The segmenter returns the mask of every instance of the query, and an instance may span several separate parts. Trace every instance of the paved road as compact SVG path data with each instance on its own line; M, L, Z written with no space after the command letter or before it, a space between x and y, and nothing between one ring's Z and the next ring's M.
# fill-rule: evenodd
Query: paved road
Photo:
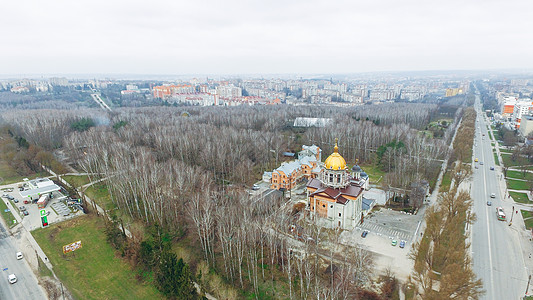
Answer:
M41 299L48 299L42 288L38 284L36 277L25 260L26 259L18 260L16 258L16 253L18 250L15 245L14 239L7 231L2 222L0 222L0 275L0 299L10 300ZM16 274L18 281L14 284L10 284L7 279L9 274Z
M508 199L503 199L505 191L504 185L500 181L500 173L495 165L491 144L487 130L488 123L482 117L478 94L476 97L476 109L478 113L478 120L476 124L476 134L474 146L474 156L479 159L479 163L474 163L479 168L474 170L472 181L471 195L474 202L473 211L477 216L477 221L473 224L472 233L472 246L473 268L478 277L482 279L486 293L482 299L520 299L525 293L527 282L527 273L517 230L520 230L518 225L508 226L511 217L513 204ZM496 207L504 207L507 217L507 221L498 221L496 215ZM495 199L490 199L491 192L496 194ZM492 206L487 206L487 200L492 200ZM496 170L490 171L490 166L495 166Z

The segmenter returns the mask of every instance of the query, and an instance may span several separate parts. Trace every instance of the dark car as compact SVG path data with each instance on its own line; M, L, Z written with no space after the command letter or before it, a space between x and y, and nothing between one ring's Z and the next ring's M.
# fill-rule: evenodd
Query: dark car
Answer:
M362 232L361 236L364 238L368 235L368 230L367 232L366 230Z
M402 240L399 245L400 248L404 248L405 246L405 242L406 241Z
M24 216L28 216L29 214L30 213L26 210L24 210L23 213Z
M494 170L494 167L490 167L490 170Z
M491 201L487 201L487 206L491 206L492 205Z
M18 203L20 201L17 199L13 199L14 203Z

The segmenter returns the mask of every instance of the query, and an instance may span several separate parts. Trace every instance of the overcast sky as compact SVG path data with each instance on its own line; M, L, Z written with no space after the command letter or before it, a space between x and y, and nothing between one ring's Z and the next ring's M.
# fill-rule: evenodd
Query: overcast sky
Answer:
M237 1L233 0L148 1L84 0L8 0L3 2L0 14L0 74L74 74L89 73L152 74L350 73L381 71L496 69L533 69L533 1L527 0L445 0L438 1L420 0L354 0L350 1L286 0Z

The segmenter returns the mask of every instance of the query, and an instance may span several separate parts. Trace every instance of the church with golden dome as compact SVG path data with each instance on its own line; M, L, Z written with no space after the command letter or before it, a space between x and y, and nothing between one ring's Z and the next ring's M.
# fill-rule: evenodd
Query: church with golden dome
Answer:
M337 227L350 230L360 223L362 218L362 202L364 190L368 185L368 177L358 165L353 166L351 174L348 168L345 160L339 153L338 140L336 140L333 153L326 159L317 178L310 179L307 184L307 207L310 213L311 219L315 220L325 227Z

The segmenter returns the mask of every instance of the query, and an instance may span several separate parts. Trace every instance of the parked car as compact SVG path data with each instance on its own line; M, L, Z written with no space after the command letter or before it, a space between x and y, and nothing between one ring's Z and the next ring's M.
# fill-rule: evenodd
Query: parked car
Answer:
M400 242L399 247L402 248L406 247L405 246L405 243L407 243L403 240L401 241Z
M397 240L395 240L393 239L391 243L392 246L396 246L397 244Z
M253 184L252 189L253 190L259 190L260 188L260 186L256 184Z
M24 206L20 206L19 209L21 211L25 211L26 209L26 207Z
M3 194L2 195L3 198L8 198L9 195L5 193Z
M23 257L23 256L22 252L17 252L16 255L17 260L21 260Z
M22 212L24 213L23 214L24 216L28 216L29 214L30 213L26 210Z
M24 200L23 203L26 204L30 204L30 201L28 200Z
M366 230L362 232L361 236L364 238L368 235L368 230L367 232Z
M13 284L17 282L17 276L16 278L15 274L10 274L8 277L8 279L9 283Z
M16 198L12 197L14 196L8 195L5 197L10 200L14 200Z
M18 199L15 198L10 200L13 200L14 203L18 203L20 201Z

